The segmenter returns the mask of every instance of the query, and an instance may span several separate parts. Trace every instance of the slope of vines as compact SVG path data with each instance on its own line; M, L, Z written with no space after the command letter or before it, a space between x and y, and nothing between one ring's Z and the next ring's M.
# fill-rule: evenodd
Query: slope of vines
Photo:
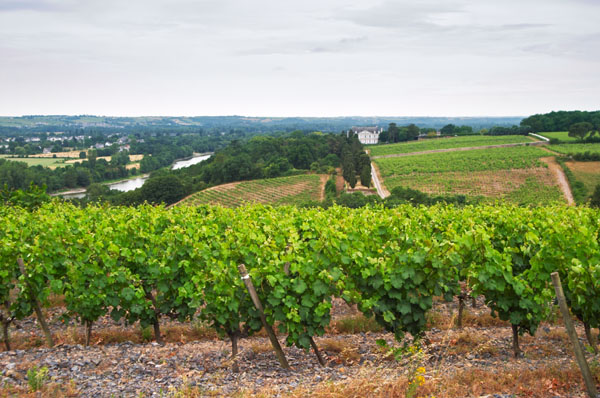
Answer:
M252 206L235 209L208 206L168 208L158 207L90 207L82 209L66 204L50 203L33 212L11 207L0 207L0 302L5 313L17 319L31 315L37 303L44 304L51 293L64 295L69 315L87 325L90 333L94 322L105 314L154 327L156 339L160 341L160 317L165 315L184 321L199 317L209 322L219 334L229 336L234 342L261 329L260 318L240 278L237 266L245 263L265 309L267 321L287 334L287 344L309 349L312 336L322 335L330 321L331 297L338 297L355 304L400 339L407 333L417 337L424 331L426 317L435 296L451 297L460 293L460 282L466 282L475 295L483 295L495 315L512 323L516 335L535 332L540 322L548 315L553 295L550 283L550 272L560 271L574 313L590 326L598 327L600 282L599 210L559 206L524 208L505 205L456 208L450 206L348 209L336 206L326 210ZM17 265L18 258L24 259L25 273Z

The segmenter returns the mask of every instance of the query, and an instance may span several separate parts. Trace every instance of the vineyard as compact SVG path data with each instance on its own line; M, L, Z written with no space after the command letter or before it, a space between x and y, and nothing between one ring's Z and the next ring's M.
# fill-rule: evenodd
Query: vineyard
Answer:
M552 145L551 149L562 154L569 155L582 154L588 152L592 154L600 155L600 143L586 143L584 144L572 144Z
M454 194L461 194L470 197L481 197L482 200L493 201L500 199L504 199L512 203L522 204L558 202L564 202L563 196L557 186L553 177L546 168L532 168L528 169L485 171L466 173L462 172L436 173L415 173L407 175L389 177L385 179L386 188L391 189L400 186L416 189L435 195Z
M462 194L472 197L480 197L486 200L504 199L517 204L546 203L563 200L561 192L551 172L539 158L548 155L540 148L523 146L525 147L493 148L455 152L434 153L391 158L374 159L379 167L386 187L390 190L397 186L404 186L434 194Z
M113 319L153 327L156 341L162 342L160 318L167 317L188 323L200 318L220 336L228 336L235 356L239 340L262 330L261 316L251 300L238 267L244 263L264 307L265 321L286 336L286 344L319 353L314 337L323 335L331 321L332 298L347 301L401 341L408 335L418 338L424 334L434 301L469 295L483 297L493 316L512 324L515 356L520 355L519 335L534 334L542 321L550 318L553 311L550 272L559 271L573 313L589 328L597 328L600 312L600 212L593 209L561 206L530 208L507 206L449 207L349 208L333 207L326 210L252 206L235 209L208 206L171 208L144 206L138 208L90 206L83 209L66 204L50 203L33 212L9 207L0 208L3 244L0 248L0 294L5 346L10 348L9 323L36 314L50 347L54 342L41 310L54 295L64 297L64 318L76 320L86 326L86 341L90 343L96 321L108 315Z
M468 136L458 137L438 138L428 139L412 142L383 145L374 146L369 149L372 156L381 156L395 154L400 154L433 150L474 147L494 145L514 144L525 143L530 143L537 140L532 137L524 136Z
M237 207L247 203L258 203L276 205L295 205L320 200L326 178L320 175L308 174L240 182L221 185L198 192L181 201L178 205L193 205L210 204L228 207Z

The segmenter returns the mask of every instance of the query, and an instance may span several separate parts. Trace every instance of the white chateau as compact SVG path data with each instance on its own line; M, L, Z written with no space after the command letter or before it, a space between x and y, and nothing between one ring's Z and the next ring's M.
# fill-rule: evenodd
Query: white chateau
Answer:
M379 135L383 130L383 128L375 127L352 127L352 131L358 136L359 141L363 144L377 144L379 139Z

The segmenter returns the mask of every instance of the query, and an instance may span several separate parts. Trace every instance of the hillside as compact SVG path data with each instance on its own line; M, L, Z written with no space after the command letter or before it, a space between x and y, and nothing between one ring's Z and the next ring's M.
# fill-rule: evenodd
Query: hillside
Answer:
M296 205L311 201L323 200L324 183L328 180L328 175L306 174L292 176L237 182L220 185L192 194L176 204L178 206L190 206L204 204L210 204L228 207L236 207L246 203L258 203L276 205Z
M473 145L456 137L440 141L441 152L425 153L405 153L403 147L399 145L394 148L398 156L389 154L384 157L374 159L386 188L391 190L398 185L437 195L461 194L470 197L479 197L491 201L501 199L520 204L560 201L564 201L557 180L542 158L547 157L548 153L538 147L524 146L513 146L462 150L461 145ZM426 150L437 150L433 142L427 142ZM492 136L492 140L481 140L487 145L493 145L494 140ZM391 149L384 147L383 154ZM507 142L506 138L496 142Z

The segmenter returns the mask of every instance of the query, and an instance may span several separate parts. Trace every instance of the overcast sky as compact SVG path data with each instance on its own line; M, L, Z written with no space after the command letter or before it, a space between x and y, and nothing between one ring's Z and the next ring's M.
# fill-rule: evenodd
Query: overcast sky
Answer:
M409 115L413 116L524 115L562 109L600 109L600 0L401 0L397 1L347 0L0 0L0 115L49 114L146 115L239 115L268 116Z

